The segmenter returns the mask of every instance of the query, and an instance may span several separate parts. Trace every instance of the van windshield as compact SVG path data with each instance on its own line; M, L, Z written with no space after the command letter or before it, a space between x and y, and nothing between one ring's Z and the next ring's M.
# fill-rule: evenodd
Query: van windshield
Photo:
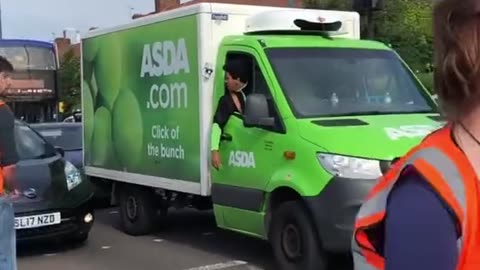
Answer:
M307 118L327 116L388 114L411 113L429 113L436 112L435 103L431 100L394 52L385 50L341 48L273 48L265 50L271 63L276 76L297 118Z

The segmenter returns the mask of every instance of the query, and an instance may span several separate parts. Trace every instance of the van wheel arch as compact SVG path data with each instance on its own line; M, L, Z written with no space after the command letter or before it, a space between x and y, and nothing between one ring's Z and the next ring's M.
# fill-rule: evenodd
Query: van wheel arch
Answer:
M284 203L292 201L299 201L303 206L307 212L310 218L313 220L313 215L310 208L306 204L302 197L295 189L288 187L280 187L273 190L268 201L267 206L265 218L265 223L266 235L269 236L270 232L270 226L272 218L272 215L278 207ZM318 239L321 240L319 235L317 235Z

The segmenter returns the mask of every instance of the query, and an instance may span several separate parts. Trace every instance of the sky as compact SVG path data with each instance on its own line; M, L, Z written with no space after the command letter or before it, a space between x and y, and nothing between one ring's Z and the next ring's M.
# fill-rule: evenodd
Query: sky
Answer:
M107 27L127 23L131 20L131 14L136 13L147 13L154 10L154 0L0 0L1 8L1 20L2 24L3 38L20 38L35 39L47 41L52 41L54 37L62 37L64 28L73 28L78 30L81 34L87 31L91 26L102 27ZM70 34L75 31L69 31Z

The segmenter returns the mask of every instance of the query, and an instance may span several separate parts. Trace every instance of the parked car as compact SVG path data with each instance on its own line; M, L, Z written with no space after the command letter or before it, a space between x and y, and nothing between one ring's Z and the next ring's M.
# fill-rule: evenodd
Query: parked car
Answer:
M71 162L65 159L62 148L56 148L37 132L24 122L16 120L15 131L16 145L20 160L17 164L15 182L17 189L21 195L12 199L15 211L15 225L17 232L17 241L21 242L30 240L45 239L71 240L81 242L86 241L94 221L94 212L91 201L93 196L93 190L90 184L84 177L80 170Z
M63 150L65 159L69 161L83 172L84 167L83 160L82 122L48 122L46 123L41 123L31 124L30 126L39 133L50 143L56 147ZM94 203L95 207L102 206L108 206L110 203L110 197L111 183L102 179L96 178L90 178L90 183L93 183L94 193Z
M65 157L65 159L69 161L73 164L78 168L82 170L83 169L82 150L83 152L82 139L82 123L76 122L51 122L47 123L38 123L30 125L33 129L40 133L47 141L56 147L63 149Z
M63 122L81 122L82 120L82 115L81 111L76 111L72 113L73 114L69 116L64 119Z

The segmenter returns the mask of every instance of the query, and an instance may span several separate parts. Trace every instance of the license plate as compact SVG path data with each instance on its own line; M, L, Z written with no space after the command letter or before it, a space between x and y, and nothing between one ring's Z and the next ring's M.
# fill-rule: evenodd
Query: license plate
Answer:
M53 225L62 223L61 222L61 216L59 212L55 213L53 213L37 215L32 216L16 217L15 220L15 229L27 229Z

